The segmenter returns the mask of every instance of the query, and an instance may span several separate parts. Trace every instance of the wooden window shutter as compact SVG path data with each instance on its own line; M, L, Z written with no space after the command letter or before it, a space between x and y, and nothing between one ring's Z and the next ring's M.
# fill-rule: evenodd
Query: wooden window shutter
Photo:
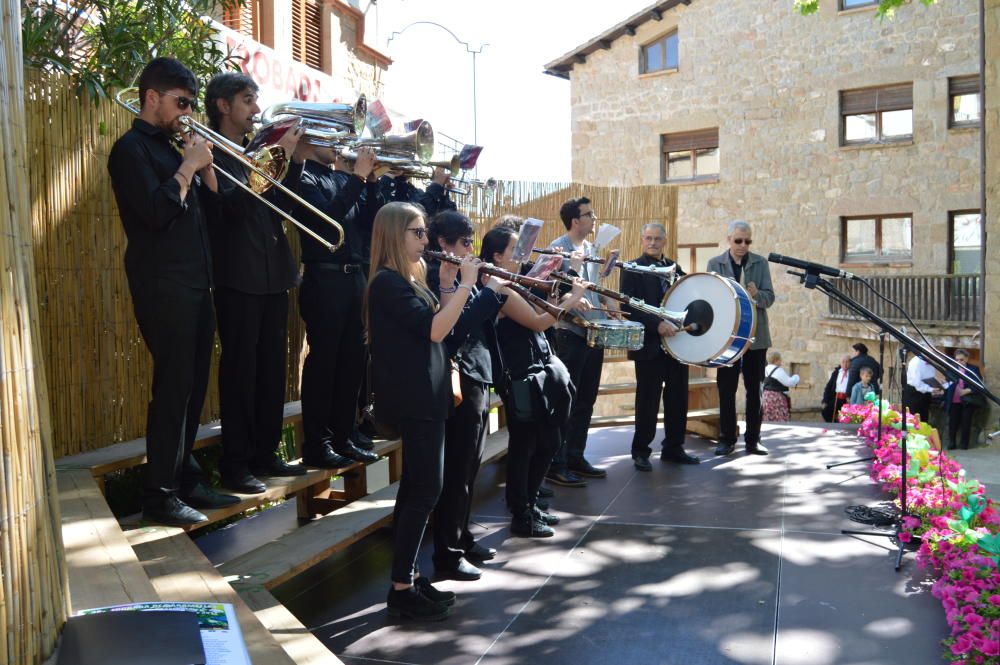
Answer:
M883 87L840 91L841 109L841 115L851 115L908 109L912 108L912 83L907 83Z
M240 5L235 5L224 8L223 25L245 36L255 40L259 40L260 34L260 0L246 0Z
M293 55L295 59L317 70L322 70L322 42L323 38L322 19L322 4L316 0L292 0L293 4L292 20L292 37Z
M978 94L980 91L980 79L979 75L970 75L966 76L954 77L949 79L949 95L959 95Z
M688 132L681 132L663 135L663 152L671 152L719 147L718 146L718 128L712 128L708 129L696 130Z

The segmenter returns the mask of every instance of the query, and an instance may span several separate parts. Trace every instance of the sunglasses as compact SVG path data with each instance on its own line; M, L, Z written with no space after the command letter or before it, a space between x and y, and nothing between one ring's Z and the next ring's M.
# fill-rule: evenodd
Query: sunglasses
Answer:
M752 240L750 239L737 238L732 240L733 243L739 245L745 244L748 246L752 244Z
M412 228L407 228L406 231L413 232L418 239L424 239L427 233L426 227L416 227Z
M197 100L165 91L157 91L159 94L173 97L177 100L176 103L179 110L185 110L190 108L194 111L198 111L198 102Z

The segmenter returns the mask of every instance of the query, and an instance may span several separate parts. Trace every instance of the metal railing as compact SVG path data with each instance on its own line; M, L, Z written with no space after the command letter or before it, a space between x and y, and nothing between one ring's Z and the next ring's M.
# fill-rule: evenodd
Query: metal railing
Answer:
M982 300L980 294L981 275L966 274L962 275L921 275L871 276L866 278L879 293L901 306L913 320L928 323L979 323L982 316ZM836 286L852 298L885 319L894 320L904 319L898 310L879 298L869 289L859 282L841 279L834 279ZM829 311L830 316L850 318L854 314L846 307L830 298Z

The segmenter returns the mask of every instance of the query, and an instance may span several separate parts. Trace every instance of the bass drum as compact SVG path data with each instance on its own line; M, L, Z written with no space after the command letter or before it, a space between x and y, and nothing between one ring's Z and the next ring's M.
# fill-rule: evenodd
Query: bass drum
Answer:
M672 337L661 337L661 343L664 351L682 363L708 367L730 366L736 363L753 343L756 329L756 307L751 297L738 282L714 273L692 273L682 277L666 292L661 309L684 314L684 326L695 324L697 329L680 332Z

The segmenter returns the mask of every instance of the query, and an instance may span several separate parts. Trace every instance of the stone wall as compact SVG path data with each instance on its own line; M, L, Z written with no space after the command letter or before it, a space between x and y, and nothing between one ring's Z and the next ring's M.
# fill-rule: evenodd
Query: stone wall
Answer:
M887 213L913 213L913 264L853 270L862 274L939 274L947 272L948 211L979 208L979 129L948 130L948 77L978 72L978 0L952 0L927 8L915 3L900 9L895 20L879 22L872 8L838 13L836 0L822 0L819 14L802 18L789 4L744 0L694 0L638 27L636 36L622 36L571 71L573 181L605 185L634 185L660 182L660 135L718 126L722 169L718 182L680 186L678 242L721 242L729 219L747 219L754 227L754 251L765 255L771 251L832 265L840 264L840 216ZM782 351L786 363L803 374L803 386L792 393L797 407L818 402L827 375L854 340L875 338L873 332L858 324L844 325L826 320L827 299L772 267L778 300L769 312L774 346ZM913 143L888 147L839 147L839 90L913 81ZM639 76L637 64L640 46L676 28L680 32L679 70ZM970 341L973 330L958 336Z
M985 40L986 46L984 79L986 88L984 125L986 134L986 230L989 237L1000 238L1000 0L985 0ZM996 279L1000 271L1000 243L987 243L986 262L986 281L985 344L983 352L986 382L995 389L1000 385L1000 336L989 332L1000 329L1000 279ZM995 418L990 420L991 424L996 422Z

